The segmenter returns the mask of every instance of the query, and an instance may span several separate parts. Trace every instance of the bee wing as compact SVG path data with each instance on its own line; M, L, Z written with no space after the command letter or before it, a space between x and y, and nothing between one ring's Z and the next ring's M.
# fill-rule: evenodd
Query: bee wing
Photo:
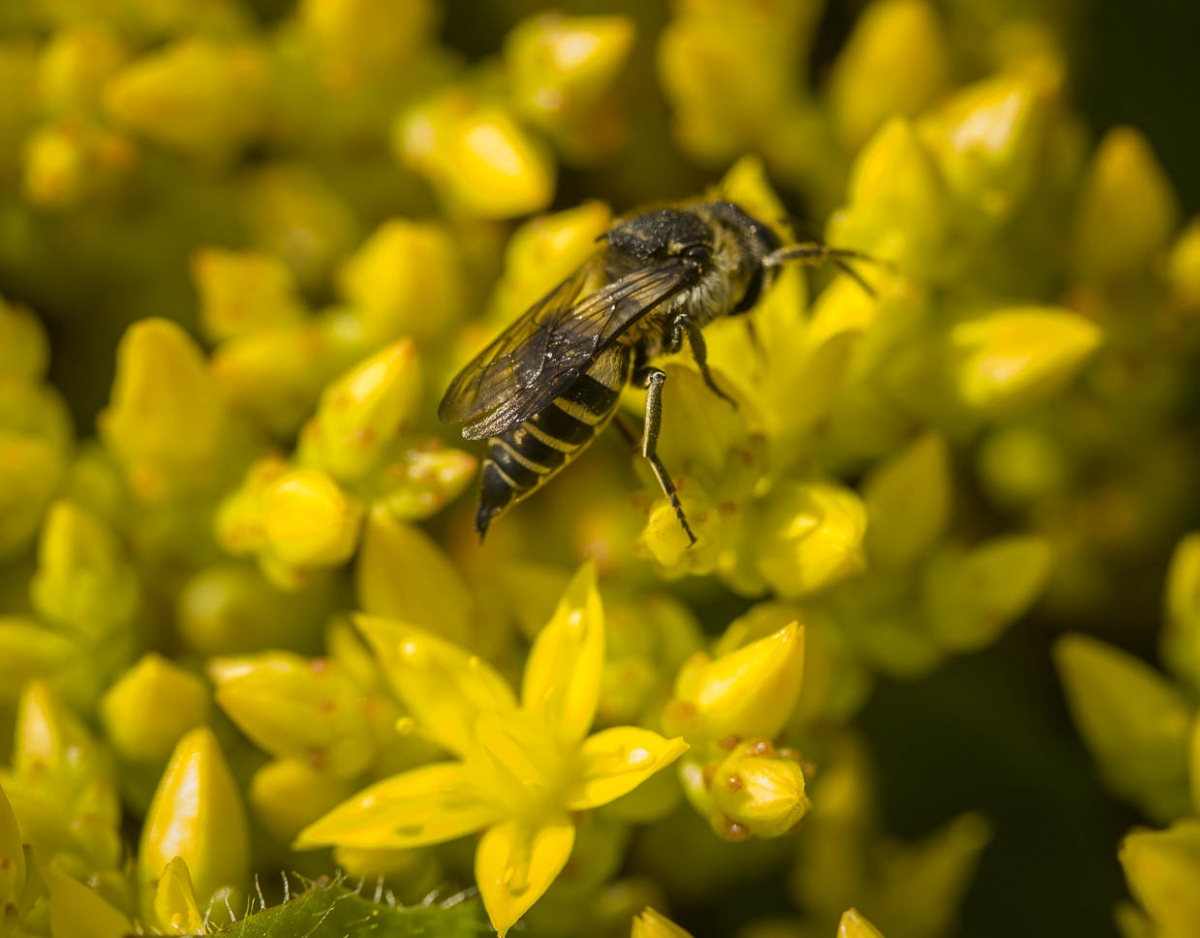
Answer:
M575 381L607 346L640 318L694 280L694 268L678 258L656 260L588 293L583 291L601 273L603 254L599 254L522 316L456 376L439 406L439 416L444 422L465 423L462 433L465 439L484 439L495 436L539 412Z

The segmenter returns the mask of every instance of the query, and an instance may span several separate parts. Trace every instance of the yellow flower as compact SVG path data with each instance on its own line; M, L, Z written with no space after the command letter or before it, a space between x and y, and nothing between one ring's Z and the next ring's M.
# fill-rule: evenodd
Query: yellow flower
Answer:
M627 793L686 751L686 743L635 727L617 727L586 736L595 716L604 660L604 620L591 565L575 575L549 624L538 636L528 658L519 702L503 679L481 659L420 629L387 619L363 616L357 622L374 647L396 691L423 732L460 758L421 767L374 784L301 832L296 847L338 846L371 849L403 849L429 845L484 830L476 852L475 871L480 892L493 924L502 936L541 897L561 872L575 844L574 812L600 807Z

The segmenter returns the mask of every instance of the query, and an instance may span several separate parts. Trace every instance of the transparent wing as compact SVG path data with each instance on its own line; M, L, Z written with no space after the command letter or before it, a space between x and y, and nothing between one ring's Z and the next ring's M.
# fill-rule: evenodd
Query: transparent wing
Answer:
M654 260L605 285L585 292L602 275L604 253L600 253L524 314L462 370L449 387L439 407L439 417L446 423L464 423L463 436L467 439L484 439L497 435L539 412L581 375L592 361L633 323L694 280L694 268L681 259Z

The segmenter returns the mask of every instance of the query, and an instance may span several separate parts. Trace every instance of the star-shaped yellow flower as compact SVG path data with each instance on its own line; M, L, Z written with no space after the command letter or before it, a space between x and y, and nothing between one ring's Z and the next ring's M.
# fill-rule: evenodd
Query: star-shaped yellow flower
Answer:
M575 840L573 813L603 805L627 793L683 753L688 744L636 727L615 727L587 736L596 712L604 657L604 620L591 564L576 573L550 622L536 638L526 665L519 704L507 683L485 661L425 631L392 620L360 615L357 625L373 645L393 685L421 731L460 758L408 771L369 787L301 832L296 847L410 848L441 842L482 830L474 868L482 899L495 928L503 935L543 895L566 864Z

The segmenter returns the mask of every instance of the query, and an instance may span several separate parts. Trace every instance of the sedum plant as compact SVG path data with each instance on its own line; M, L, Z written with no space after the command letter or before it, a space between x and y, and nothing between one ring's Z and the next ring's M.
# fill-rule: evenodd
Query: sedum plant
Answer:
M1088 885L1086 912L1053 893L1082 935L1098 917L1132 938L1199 934L1200 757L1194 413L1200 234L1145 134L1122 125L1093 140L1073 96L1076 34L1088 1L870 0L832 52L829 25L849 7L819 0L679 0L668 5L500 0L463 9L433 0L39 0L0 8L0 937L111 938L127 935L528 935L933 938L983 930L977 889L1007 891L1021 872L994 860L1016 839L982 784L958 785L959 757L921 765L916 797L885 758L937 728L879 723L880 699L939 693L941 675L1020 645L1021 702L1034 700L1049 638L1071 716L1098 771L1047 781L1037 797L1067 789L1084 818L1102 787L1146 824L1110 841L1130 895ZM850 272L785 269L748 314L705 328L715 395L687 349L660 362L667 375L660 449L698 539L690 545L648 467L611 433L479 542L470 528L480 451L436 422L437 402L457 369L590 256L613 221L638 205L704 194L734 201L789 243L814 235L791 215L802 204L826 243L860 253ZM1007 703L982 684L968 705L1013 776L1039 765L1004 722ZM1165 675L1132 652L1157 635ZM644 390L622 392L622 419L645 412ZM1166 614L1143 600L1166 582ZM933 797L937 815L904 807Z

